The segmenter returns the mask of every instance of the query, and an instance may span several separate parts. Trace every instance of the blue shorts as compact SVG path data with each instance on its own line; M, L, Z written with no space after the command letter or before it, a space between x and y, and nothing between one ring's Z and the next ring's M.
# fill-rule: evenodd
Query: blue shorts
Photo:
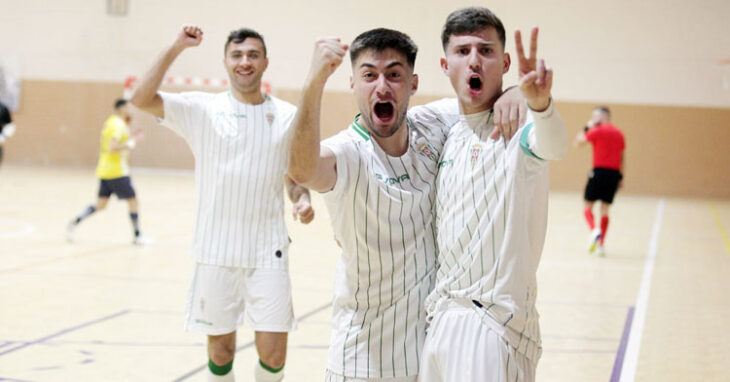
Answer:
M127 199L136 197L135 191L131 184L131 180L129 176L110 179L101 179L98 196L102 198L109 198L112 194L116 194L119 199Z

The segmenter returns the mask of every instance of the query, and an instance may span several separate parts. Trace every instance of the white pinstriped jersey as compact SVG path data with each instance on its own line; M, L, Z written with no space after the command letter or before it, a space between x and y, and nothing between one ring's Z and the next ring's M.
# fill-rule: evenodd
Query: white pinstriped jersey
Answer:
M483 315L483 321L503 336L508 343L529 358L536 361L540 353L540 335L535 301L537 296L536 273L544 243L547 221L549 177L548 162L537 157L531 150L535 141L533 115L537 118L560 118L552 107L541 113L530 112L526 123L507 144L504 139L492 140L489 136L494 127L491 111L464 116L451 130L441 157L437 188L437 222L439 257L436 287L427 300L427 313L432 314L449 299L464 299L473 301Z
M368 131L356 123L321 143L333 151L336 157L337 179L333 190L323 194L330 214L335 235L342 248L335 277L333 311L333 329L327 366L332 372L350 377L370 378L417 376L421 349L425 335L425 311L423 303L433 285L436 262L433 208L438 160L448 127L438 119L415 108L408 113L409 144L407 152L399 157L388 156L370 136Z
M191 255L197 262L221 266L288 269L288 260L285 249L289 242L283 214L284 177L288 160L288 146L290 135L290 126L296 111L295 106L268 95L262 105L241 104L230 91L217 94L199 92L171 93L160 93L164 102L164 124L185 138L194 153L197 202L197 212Z

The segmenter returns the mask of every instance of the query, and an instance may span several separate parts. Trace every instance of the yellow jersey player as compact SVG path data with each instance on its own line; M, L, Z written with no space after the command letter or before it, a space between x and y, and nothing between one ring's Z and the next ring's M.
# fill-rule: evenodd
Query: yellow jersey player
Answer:
M134 233L133 243L139 245L149 243L140 233L138 211L138 204L135 191L132 185L129 173L128 155L131 150L135 148L136 141L141 138L141 131L131 133L129 126L131 118L128 101L123 99L117 99L114 104L114 112L105 121L101 136L99 161L95 172L100 181L97 202L88 206L77 216L68 223L66 235L68 241L73 241L74 230L79 223L94 213L105 208L111 195L116 194L118 199L126 200L129 205L129 213Z

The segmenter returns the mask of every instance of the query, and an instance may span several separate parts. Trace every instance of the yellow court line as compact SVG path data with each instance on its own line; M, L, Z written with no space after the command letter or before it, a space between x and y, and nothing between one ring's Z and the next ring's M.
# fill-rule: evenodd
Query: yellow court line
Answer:
M715 204L710 203L710 207L713 213L714 217L719 229L723 239L728 255L730 255L730 240L720 218L720 217L714 205Z

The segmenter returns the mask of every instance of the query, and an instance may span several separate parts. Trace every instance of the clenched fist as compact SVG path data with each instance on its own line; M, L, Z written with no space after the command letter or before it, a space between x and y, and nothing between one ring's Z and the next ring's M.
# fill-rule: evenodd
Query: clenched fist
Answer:
M183 25L183 26L176 39L175 44L183 48L194 47L199 45L202 41L203 35L203 31L199 27L190 25Z
M321 38L316 41L309 75L310 81L326 82L328 78L337 68L341 64L348 49L348 45L341 43L340 38Z

